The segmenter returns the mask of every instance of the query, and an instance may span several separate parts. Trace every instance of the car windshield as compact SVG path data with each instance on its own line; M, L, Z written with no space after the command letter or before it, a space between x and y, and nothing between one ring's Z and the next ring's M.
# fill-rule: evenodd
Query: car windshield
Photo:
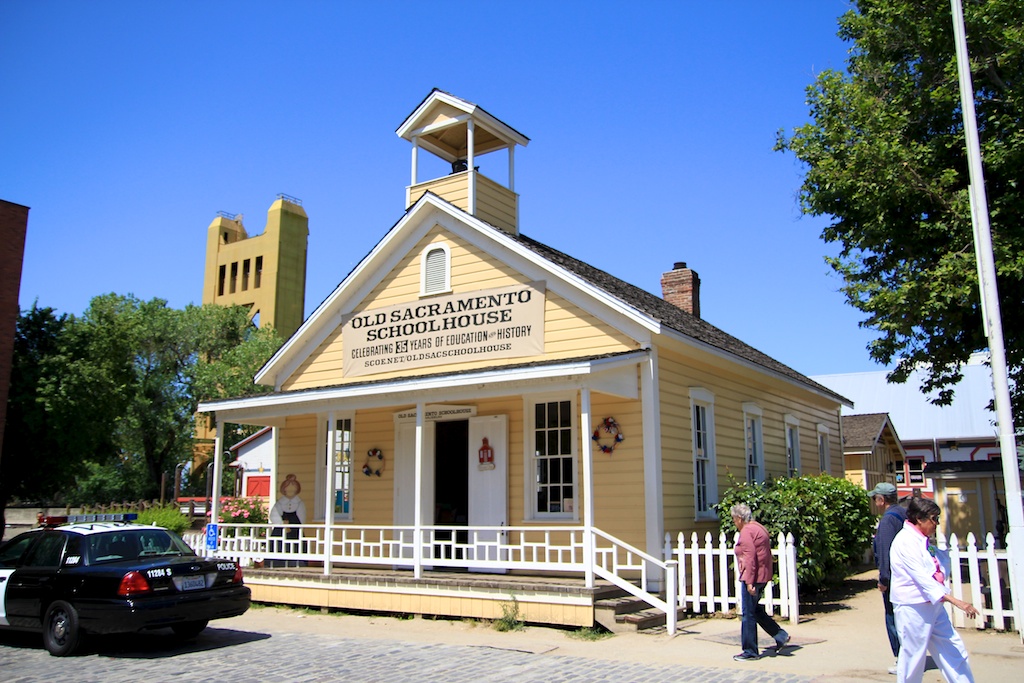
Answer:
M127 528L126 529L101 533L88 536L90 563L93 564L162 556L194 555L192 549L177 535L164 529L152 528L137 529Z

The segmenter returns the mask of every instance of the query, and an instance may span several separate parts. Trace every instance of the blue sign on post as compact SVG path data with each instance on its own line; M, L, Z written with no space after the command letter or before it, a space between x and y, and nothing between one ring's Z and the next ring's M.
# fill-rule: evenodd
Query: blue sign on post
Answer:
M206 548L214 551L217 547L218 525L214 523L206 524Z

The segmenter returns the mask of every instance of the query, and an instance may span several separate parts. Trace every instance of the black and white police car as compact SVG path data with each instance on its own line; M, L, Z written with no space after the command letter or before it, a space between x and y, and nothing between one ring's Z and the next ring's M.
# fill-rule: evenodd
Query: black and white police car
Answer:
M236 562L199 557L178 535L164 528L129 523L133 515L86 515L67 518L67 523L58 525L64 518L43 519L43 526L21 534L0 545L0 629L42 631L44 647L55 657L73 653L84 634L106 634L169 627L180 637L193 638L205 628L209 620L241 615L250 607L250 589L243 585L242 571Z

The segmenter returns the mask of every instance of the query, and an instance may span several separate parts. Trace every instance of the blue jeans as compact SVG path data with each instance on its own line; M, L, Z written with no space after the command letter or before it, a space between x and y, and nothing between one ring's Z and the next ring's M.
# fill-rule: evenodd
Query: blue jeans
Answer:
M747 584L742 584L741 597L742 618L741 623L741 642L744 653L756 656L760 654L757 636L757 627L759 626L778 643L785 642L789 635L768 615L763 605L760 604L766 583L754 584L756 589L755 595L751 595L747 589Z
M894 609L889 597L888 591L883 591L882 594L885 611L885 621L887 633L890 644L894 657L898 657L900 649L900 642L895 622Z

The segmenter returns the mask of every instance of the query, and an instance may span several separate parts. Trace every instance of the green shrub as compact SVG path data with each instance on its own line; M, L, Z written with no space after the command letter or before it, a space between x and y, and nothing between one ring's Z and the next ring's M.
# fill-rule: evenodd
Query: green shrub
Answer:
M136 523L164 527L180 535L190 529L191 524L189 518L180 512L177 506L173 505L155 506L136 512L137 516ZM134 512L136 511L121 509L123 510L111 510L111 512Z
M797 550L797 577L801 590L815 590L840 582L846 575L850 567L858 562L870 544L876 520L871 511L870 501L865 490L841 478L821 475L813 477L780 478L754 484L733 481L716 507L723 529L729 537L737 532L730 516L730 509L736 503L747 503L756 518L774 538L780 532L793 534Z

